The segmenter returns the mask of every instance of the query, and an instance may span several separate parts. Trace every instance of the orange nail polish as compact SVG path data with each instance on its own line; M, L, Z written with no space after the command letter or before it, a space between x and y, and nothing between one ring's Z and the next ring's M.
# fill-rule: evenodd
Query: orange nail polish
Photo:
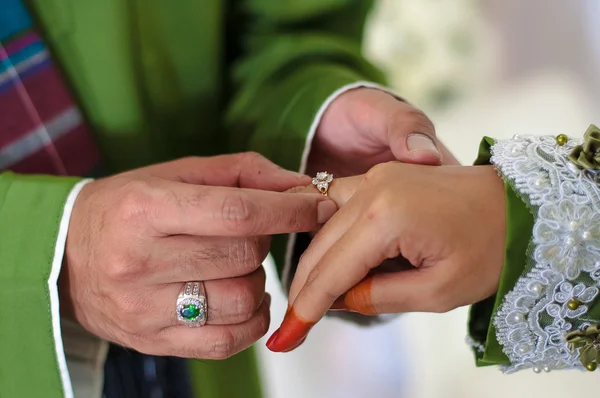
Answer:
M378 313L372 302L372 290L373 276L363 280L347 292L343 297L343 302L348 310L354 311L366 315L374 315Z
M302 340L295 345L281 352L290 352L296 349L302 345L306 340L307 337L305 336Z
M273 348L272 348L276 341L279 334L279 330L280 329L276 330L268 340L266 344L267 348L268 348L273 351Z
M268 346L271 351L280 352L284 352L294 349L300 345L306 337L308 333L315 323L307 321L297 316L293 308L291 308L286 315L278 331L277 336Z

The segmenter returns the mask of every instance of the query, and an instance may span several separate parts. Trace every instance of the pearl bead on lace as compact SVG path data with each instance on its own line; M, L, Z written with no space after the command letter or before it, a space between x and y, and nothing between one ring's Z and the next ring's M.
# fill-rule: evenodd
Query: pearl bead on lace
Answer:
M528 344L524 344L519 347L518 350L520 353L524 354L532 350L532 346Z
M569 230L573 232L577 231L578 227L579 227L579 223L576 221L570 221L569 224Z
M516 313L513 318L515 322L522 322L524 319L524 315L520 313Z

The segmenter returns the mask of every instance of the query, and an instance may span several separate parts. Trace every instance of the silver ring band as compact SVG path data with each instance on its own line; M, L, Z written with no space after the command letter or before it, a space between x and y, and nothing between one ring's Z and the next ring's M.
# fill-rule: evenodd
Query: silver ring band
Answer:
M194 282L186 282L182 288L178 296L176 306L176 311L178 319L181 323L189 327L196 327L203 326L207 320L207 302L204 284L202 281L196 281Z
M316 187L323 196L328 196L328 192L329 186L332 182L335 177L331 174L327 173L327 171L322 172L318 172L312 180L312 184L316 186Z

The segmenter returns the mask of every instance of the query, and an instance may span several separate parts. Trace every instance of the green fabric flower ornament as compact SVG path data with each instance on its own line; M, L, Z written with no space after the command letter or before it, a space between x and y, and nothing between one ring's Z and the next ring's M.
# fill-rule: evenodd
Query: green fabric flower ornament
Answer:
M571 350L578 349L580 354L580 362L590 371L594 371L600 361L600 329L599 325L592 325L581 331L577 331L571 332L566 336L566 340Z
M600 170L600 129L594 125L591 124L584 135L584 140L583 145L576 146L568 156L568 159L580 168L585 169Z

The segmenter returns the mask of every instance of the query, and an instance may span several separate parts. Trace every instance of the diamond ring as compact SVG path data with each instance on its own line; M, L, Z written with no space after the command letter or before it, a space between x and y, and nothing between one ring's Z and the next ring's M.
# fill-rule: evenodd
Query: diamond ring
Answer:
M183 324L189 327L196 327L203 326L207 320L207 301L204 287L204 283L200 281L201 282L187 282L181 290L177 299L176 309L178 320Z
M326 172L318 172L312 180L312 184L316 186L320 193L324 195L324 196L328 196L328 191L330 183L333 181L334 177L333 175L328 173Z

